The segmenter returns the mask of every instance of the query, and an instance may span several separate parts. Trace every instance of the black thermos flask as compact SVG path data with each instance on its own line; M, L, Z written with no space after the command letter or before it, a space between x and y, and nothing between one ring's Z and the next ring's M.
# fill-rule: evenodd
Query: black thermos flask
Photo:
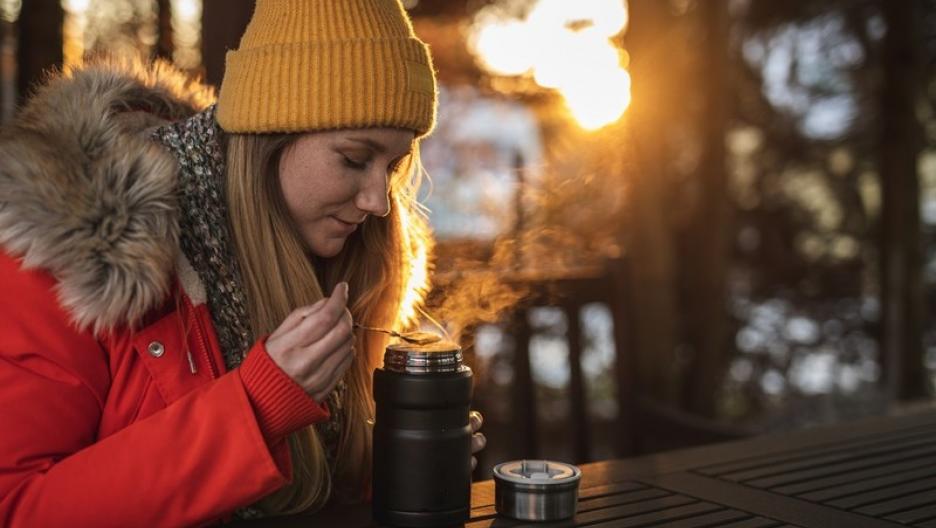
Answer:
M375 369L373 384L376 412L373 434L373 516L382 525L404 527L432 527L460 525L469 520L471 485L471 434L469 422L469 412L472 390L472 371L463 364L460 346L445 340L425 345L404 343L392 344L386 349L383 368Z

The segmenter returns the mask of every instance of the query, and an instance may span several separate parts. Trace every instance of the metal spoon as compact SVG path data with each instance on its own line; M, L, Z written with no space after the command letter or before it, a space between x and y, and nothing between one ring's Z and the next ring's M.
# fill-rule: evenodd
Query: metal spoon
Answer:
M435 334L424 332L410 332L402 333L391 330L373 327L369 327L355 322L353 326L365 330L387 334L412 344L423 345L434 343L439 341L443 338Z

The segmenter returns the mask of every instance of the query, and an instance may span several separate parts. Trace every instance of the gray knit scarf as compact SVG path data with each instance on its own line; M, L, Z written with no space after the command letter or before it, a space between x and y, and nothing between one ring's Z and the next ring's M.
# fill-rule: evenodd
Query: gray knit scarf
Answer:
M223 133L215 118L215 107L212 106L188 119L159 128L152 136L170 151L179 163L180 245L206 289L208 304L227 370L233 370L240 365L255 340L250 329L245 297L228 229L227 212L224 197L224 181L225 159L223 151ZM345 387L342 382L327 400L332 419L316 426L325 446L330 469L334 472L334 460L342 411L341 402ZM241 518L255 518L263 516L259 508L250 507L235 511L235 516Z
M206 289L210 309L227 370L232 370L240 364L253 341L250 329L245 299L227 226L227 215L223 192L223 174L225 163L221 142L222 132L214 118L215 106L186 120L157 129L155 137L168 148L180 165L179 177L181 249L197 272Z

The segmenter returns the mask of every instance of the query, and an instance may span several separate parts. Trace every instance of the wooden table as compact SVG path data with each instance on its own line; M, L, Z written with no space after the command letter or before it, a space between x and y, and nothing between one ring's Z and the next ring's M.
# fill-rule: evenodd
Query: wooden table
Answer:
M699 528L714 526L737 528L766 528L794 526L825 528L861 528L906 526L936 528L936 408L903 416L876 418L863 421L672 452L646 457L584 464L578 511L574 521L532 524L544 527L570 527L574 526ZM294 527L333 526L360 528L375 526L367 506L331 510L312 516L266 520L262 526ZM519 522L497 516L494 509L494 488L492 480L474 484L472 492L472 518L467 528L524 526ZM256 527L259 523L239 523Z

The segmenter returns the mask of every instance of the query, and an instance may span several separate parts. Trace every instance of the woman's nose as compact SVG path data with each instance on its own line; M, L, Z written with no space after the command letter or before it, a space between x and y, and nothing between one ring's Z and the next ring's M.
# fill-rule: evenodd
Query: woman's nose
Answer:
M355 198L355 204L357 208L364 212L374 216L383 217L388 215L390 211L390 205L388 189L387 174L377 174L378 170L373 172L375 173L369 176Z

